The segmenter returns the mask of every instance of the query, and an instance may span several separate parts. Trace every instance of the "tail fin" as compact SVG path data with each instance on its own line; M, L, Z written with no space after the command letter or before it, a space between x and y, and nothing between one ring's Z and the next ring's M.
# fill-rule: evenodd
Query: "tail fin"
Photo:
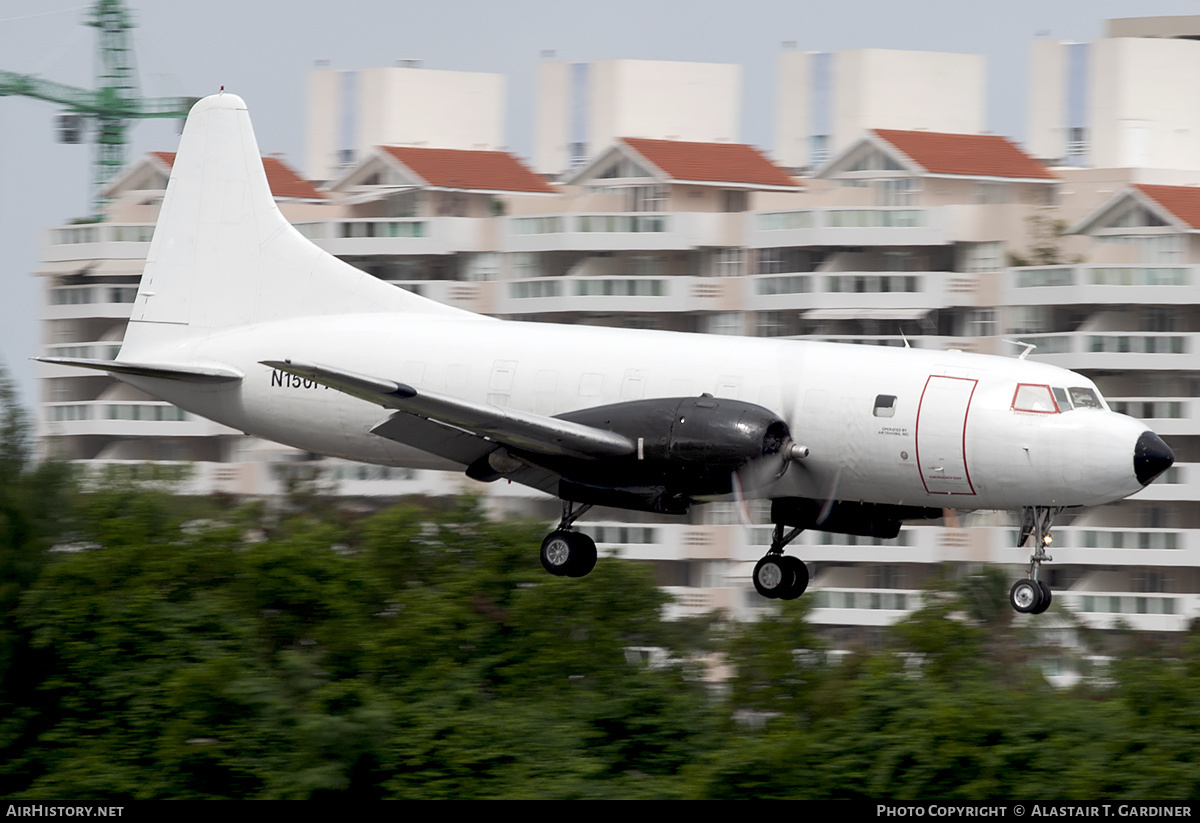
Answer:
M323 251L300 234L279 212L270 190L245 103L236 95L222 93L200 100L190 112L177 153L119 360L154 359L164 348L226 328L292 317L372 312L462 313L382 282Z

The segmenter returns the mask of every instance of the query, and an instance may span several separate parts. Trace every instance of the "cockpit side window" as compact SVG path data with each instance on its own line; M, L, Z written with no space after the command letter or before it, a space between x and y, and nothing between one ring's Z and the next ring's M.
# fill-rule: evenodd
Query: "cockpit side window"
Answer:
M1095 408L1100 409L1104 407L1093 389L1080 387L1073 387L1068 390L1076 408Z
M1033 384L1018 384L1014 397L1012 406L1013 410L1018 411L1048 414L1055 414L1060 411L1049 386Z
M873 413L875 417L888 418L894 417L895 412L896 396L880 394L876 398Z
M1073 405L1069 398L1066 390L1060 387L1052 387L1052 392L1055 400L1060 410L1064 412L1072 409Z

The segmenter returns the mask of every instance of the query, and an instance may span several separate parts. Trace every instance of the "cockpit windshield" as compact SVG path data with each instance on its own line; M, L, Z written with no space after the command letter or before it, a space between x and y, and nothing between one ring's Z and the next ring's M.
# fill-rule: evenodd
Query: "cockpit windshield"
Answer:
M1035 384L1019 384L1013 397L1012 410L1017 411L1044 414L1056 414L1082 408L1092 408L1101 409L1105 408L1097 393L1092 388L1076 387L1066 388Z
M1049 386L1032 384L1019 384L1015 393L1012 408L1017 411L1051 414L1058 413L1059 409Z
M1089 388L1074 387L1069 389L1070 396L1076 408L1104 408L1095 391Z

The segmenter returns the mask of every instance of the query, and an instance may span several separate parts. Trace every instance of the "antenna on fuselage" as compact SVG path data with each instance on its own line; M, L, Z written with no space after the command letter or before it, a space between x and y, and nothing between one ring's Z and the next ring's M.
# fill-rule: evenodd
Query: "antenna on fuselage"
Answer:
M899 329L900 336L901 336L904 343L904 348L909 349L907 348L912 348L911 347L903 330L902 325Z
M1031 352L1037 348L1037 344L1032 344L1021 341L1015 341L1006 339L1002 341L1018 346L1023 347L1024 351L1018 356L1018 359L1025 360Z

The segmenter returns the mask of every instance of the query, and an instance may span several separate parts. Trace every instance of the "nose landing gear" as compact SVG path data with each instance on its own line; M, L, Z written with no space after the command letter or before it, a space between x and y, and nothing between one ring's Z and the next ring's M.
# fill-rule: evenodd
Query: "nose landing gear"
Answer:
M1054 518L1062 511L1061 507L1035 507L1022 508L1022 523L1018 546L1024 546L1030 537L1034 538L1033 552L1030 556L1028 578L1017 581L1010 590L1010 603L1015 611L1024 614L1041 614L1050 606L1052 599L1051 589L1040 577L1041 565L1054 559L1045 551L1051 540L1050 533Z

